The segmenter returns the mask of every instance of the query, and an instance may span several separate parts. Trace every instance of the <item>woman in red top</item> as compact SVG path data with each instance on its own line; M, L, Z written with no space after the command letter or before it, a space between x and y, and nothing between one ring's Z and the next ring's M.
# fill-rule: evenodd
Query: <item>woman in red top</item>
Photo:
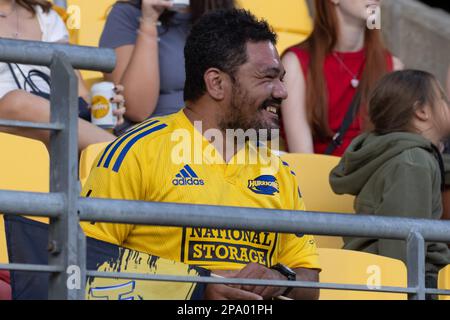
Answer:
M359 89L361 94L360 106L365 106L365 102L374 83L386 73L403 68L402 63L388 52L382 42L379 29L368 29L368 21L372 13L379 8L380 0L315 0L315 19L313 31L307 40L287 50L282 59L287 72L285 80L289 96L282 104L283 127L289 152L296 153L324 153L332 141L333 136L338 132L355 94ZM333 150L332 155L341 156L350 143L365 127L365 107L361 107L346 133L342 138L342 144Z

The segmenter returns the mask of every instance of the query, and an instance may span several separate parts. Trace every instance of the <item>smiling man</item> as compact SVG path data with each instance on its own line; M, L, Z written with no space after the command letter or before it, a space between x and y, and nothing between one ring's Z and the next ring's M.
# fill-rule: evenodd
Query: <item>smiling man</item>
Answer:
M205 16L193 27L185 48L186 69L185 108L176 114L146 121L109 145L100 156L83 190L83 196L118 199L293 210L304 210L304 203L293 172L288 165L272 155L261 140L275 138L271 131L279 128L280 104L288 96L283 82L284 70L275 47L276 37L266 22L258 20L245 10L215 11ZM87 235L111 243L165 258L210 269L220 276L261 279L318 281L319 266L315 243L312 236L235 230L127 225L100 223L92 224L84 223L83 227ZM245 286L207 285L205 299L268 299L282 295L295 299L317 299L319 290ZM194 153L194 145L200 145L201 153L188 158L173 156L179 142L179 131L189 134L183 143ZM251 130L258 131L254 138L239 139L239 134ZM208 139L207 130L214 130L222 135L223 139ZM272 161L261 161L259 154L269 154ZM193 125L201 122L201 131Z

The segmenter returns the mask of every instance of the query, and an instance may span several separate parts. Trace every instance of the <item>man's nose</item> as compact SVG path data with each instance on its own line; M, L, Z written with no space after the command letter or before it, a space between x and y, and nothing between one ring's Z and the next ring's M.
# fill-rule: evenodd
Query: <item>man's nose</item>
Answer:
M276 80L277 83L274 88L273 95L274 98L283 100L287 99L288 95L288 92L286 86L281 80Z

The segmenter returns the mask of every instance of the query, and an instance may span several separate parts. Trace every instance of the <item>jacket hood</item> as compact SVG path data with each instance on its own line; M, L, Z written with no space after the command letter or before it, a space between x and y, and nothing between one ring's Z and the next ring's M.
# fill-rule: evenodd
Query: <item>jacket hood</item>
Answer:
M399 132L382 135L373 133L366 133L359 136L351 143L337 167L333 169L330 175L330 183L334 191L338 194L348 194L355 195L359 194L361 190L372 175L382 166L388 161L403 152L410 149L417 148L422 148L432 153L436 152L431 142L418 134L410 133Z

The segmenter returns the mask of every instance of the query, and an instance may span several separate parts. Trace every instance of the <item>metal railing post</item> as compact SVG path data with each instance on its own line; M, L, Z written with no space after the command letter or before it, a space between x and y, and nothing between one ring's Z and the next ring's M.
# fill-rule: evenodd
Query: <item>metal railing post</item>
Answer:
M411 293L407 296L411 300L425 300L425 242L423 237L420 233L413 231L409 236L407 240L406 248L407 252L407 270L408 287L417 289L416 293Z
M78 171L78 80L72 67L65 53L56 51L53 55L52 62L50 66L52 79L51 86L51 123L64 123L64 129L50 134L50 191L54 193L60 193L64 195L65 205L60 217L50 219L49 234L49 265L62 266L64 271L50 275L49 288L49 299L77 299L77 291L69 289L67 284L68 276L66 271L68 266L78 266L78 230L79 222L77 209L78 189L77 175Z
M86 237L83 231L79 225L78 230L78 264L80 272L80 277L79 281L80 287L78 290L78 295L77 300L85 300L86 283L87 265L87 242Z

